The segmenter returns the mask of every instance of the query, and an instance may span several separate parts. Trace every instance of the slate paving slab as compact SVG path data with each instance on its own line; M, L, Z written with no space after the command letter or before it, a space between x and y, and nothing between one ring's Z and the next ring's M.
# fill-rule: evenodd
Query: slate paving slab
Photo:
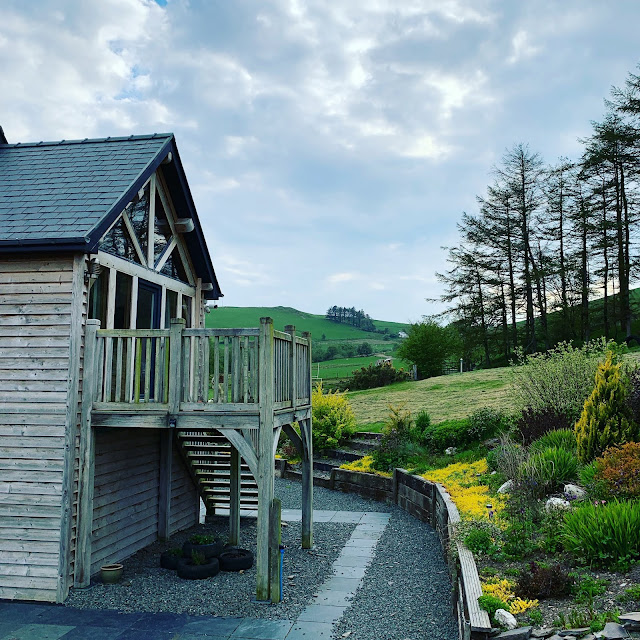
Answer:
M285 640L323 640L332 638L333 624L329 623L305 622L297 622L292 628Z
M243 620L231 636L231 640L284 640L291 629L293 625L293 621L248 619Z

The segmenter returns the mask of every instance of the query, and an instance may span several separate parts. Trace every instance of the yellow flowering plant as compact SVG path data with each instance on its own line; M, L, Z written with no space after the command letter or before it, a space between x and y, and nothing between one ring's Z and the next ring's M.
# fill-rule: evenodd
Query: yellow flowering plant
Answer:
M511 614L516 615L524 612L539 605L539 600L529 600L516 597L513 591L515 586L513 582L507 579L501 578L492 578L482 583L482 589L483 595L491 595L503 601L508 605L508 609Z
M392 473L383 472L373 468L374 461L372 456L367 456L351 462L342 464L340 467L342 469L373 474L386 477L390 477Z

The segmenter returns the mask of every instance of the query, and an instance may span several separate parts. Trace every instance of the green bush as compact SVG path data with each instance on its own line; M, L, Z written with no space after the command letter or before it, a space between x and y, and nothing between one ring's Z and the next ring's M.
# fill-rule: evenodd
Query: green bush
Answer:
M537 452L552 447L560 448L573 453L575 455L577 445L575 435L573 429L560 429L546 433L530 445L529 452Z
M466 547L474 554L492 556L497 555L500 551L500 545L497 534L488 527L473 527L468 531L463 540Z
M498 609L502 609L509 610L509 605L503 601L496 597L491 595L483 595L478 598L478 603L481 609L482 609L488 613L493 623L495 614Z
M555 411L561 409L571 425L579 418L585 401L592 390L594 378L599 361L603 360L607 351L620 352L622 348L614 342L607 342L601 339L590 342L579 348L575 348L568 343L559 343L555 348L543 353L529 355L519 354L518 363L512 367L513 379L513 392L522 410L528 408L535 412L547 410Z
M383 435L377 447L372 453L374 468L381 471L387 471L395 467L402 467L416 451L416 443L412 441L413 433L413 423L410 412L402 405L396 406L389 405L389 414L383 429Z
M468 442L481 441L496 435L503 430L508 423L509 417L502 411L488 407L484 407L473 412L469 418L467 433Z
M345 395L339 392L323 392L322 383L312 391L312 413L313 425L312 436L314 449L319 450L331 448L341 445L355 433L356 427L356 421L355 416Z
M449 447L461 447L469 444L468 433L468 429L469 423L467 419L450 420L428 426L423 433L423 443L431 452L440 453Z
M584 404L583 410L575 429L578 456L581 462L586 463L601 455L608 447L634 440L638 433L637 425L633 421L631 409L627 401L629 394L629 380L613 352L609 352L604 363L600 364L595 375L595 387Z
M543 496L560 489L563 484L577 479L578 473L578 461L575 455L565 449L557 447L548 447L530 455L519 471L521 479L533 482L536 488L533 493Z
M605 482L600 475L601 470L599 462L597 459L583 466L579 469L579 484L586 489L590 497L595 499L610 498Z
M595 505L591 503L582 505L566 515L562 528L562 540L566 549L586 564L623 570L627 568L640 557L640 502L612 502L596 501Z
M378 365L372 364L354 371L352 377L344 383L352 390L362 390L386 386L394 383L408 380L410 377L409 373L401 369L394 369L392 362L384 362Z
M431 425L431 419L429 414L426 410L422 410L416 416L413 429L413 440L421 444L426 444L425 435Z

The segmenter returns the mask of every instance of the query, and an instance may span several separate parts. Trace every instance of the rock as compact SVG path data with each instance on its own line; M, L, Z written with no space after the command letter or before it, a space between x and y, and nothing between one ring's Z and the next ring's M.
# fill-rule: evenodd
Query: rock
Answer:
M504 632L496 636L496 640L504 639L507 640L529 640L532 630L532 626L516 628L515 629Z
M503 609L498 609L495 614L495 619L501 626L505 627L509 630L517 629L518 625L516 618L510 613Z
M564 493L565 497L569 500L574 500L579 501L584 500L587 496L587 492L581 487L577 485L573 484L566 484L564 487Z
M610 640L620 640L625 639L630 637L629 634L623 626L617 623L613 622L607 622L601 634L601 637Z
M447 455L452 456L456 454L457 452L457 448L455 447L448 447L445 451L444 453Z
M533 630L531 636L534 638L548 638L556 633L556 629L549 627L543 628Z
M493 449L499 446L500 444L500 439L498 438L492 438L485 440L482 444L488 449Z
M513 480L508 480L508 481L501 485L497 491L498 493L502 494L509 493L512 491L514 484Z
M570 509L571 505L569 501L563 499L558 497L552 497L547 500L545 507L545 511L549 512L557 509L564 510Z
M592 633L590 633L585 636L582 637L581 640L596 640L596 636Z
M559 635L557 633L547 639L548 640L563 640L563 637Z
M559 635L563 637L568 637L579 638L583 636L589 632L591 628L579 628L564 630L559 632Z
M627 630L636 631L640 631L640 612L629 612L631 613L626 613L619 616L619 621Z

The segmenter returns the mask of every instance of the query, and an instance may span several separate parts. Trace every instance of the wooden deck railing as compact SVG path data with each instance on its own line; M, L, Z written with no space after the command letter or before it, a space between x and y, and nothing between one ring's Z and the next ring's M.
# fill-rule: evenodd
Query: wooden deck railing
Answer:
M171 329L151 330L94 329L96 342L94 367L96 383L94 409L111 411L166 410L172 413L195 410L258 410L261 396L265 392L260 387L260 362L273 362L273 389L274 409L294 408L311 404L311 340L309 334L295 335L295 327L286 327L285 332L273 331L271 320L267 319L260 328L236 329L185 329L183 321L172 321ZM86 339L92 339L88 330Z

